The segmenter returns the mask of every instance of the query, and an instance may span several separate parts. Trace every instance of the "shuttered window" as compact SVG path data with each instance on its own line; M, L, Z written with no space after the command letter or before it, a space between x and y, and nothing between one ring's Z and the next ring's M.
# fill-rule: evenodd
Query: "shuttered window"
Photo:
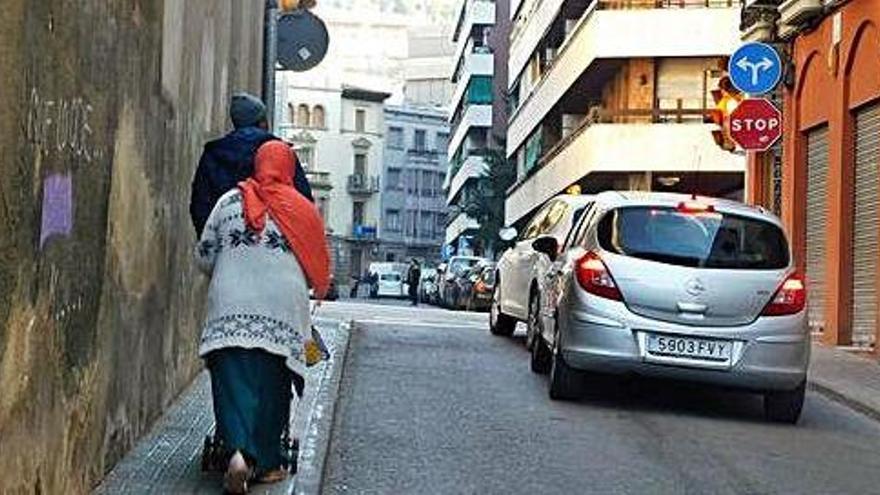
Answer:
M878 230L880 226L878 219L878 166L880 166L880 103L857 112L855 117L855 156L853 245L853 318L852 333L853 343L857 345L871 345L874 341L877 311Z
M806 253L806 272L809 298L809 323L815 329L822 329L825 325L825 267L827 262L826 251L827 205L828 147L828 127L824 126L807 133L807 144Z

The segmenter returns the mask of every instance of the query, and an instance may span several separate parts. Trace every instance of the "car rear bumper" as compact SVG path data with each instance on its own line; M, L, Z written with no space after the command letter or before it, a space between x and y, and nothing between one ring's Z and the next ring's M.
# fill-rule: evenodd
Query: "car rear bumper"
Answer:
M800 316L762 319L755 325L732 328L709 328L687 327L650 320L638 317L612 318L575 311L571 313L560 338L563 357L573 367L584 370L614 374L631 374L713 384L721 386L759 391L788 390L795 388L805 380L810 356L810 341L804 318ZM717 364L676 361L672 359L662 363L653 362L658 358L646 355L646 335L648 331L689 337L730 340L734 346L730 365L719 368Z

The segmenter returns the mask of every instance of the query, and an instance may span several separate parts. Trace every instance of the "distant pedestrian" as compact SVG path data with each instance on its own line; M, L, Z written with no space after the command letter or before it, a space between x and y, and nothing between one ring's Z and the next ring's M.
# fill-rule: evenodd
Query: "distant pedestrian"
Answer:
M200 238L206 221L219 198L252 175L254 170L253 159L258 148L266 142L279 139L268 132L267 109L260 99L245 93L239 93L232 97L229 111L234 130L222 138L206 144L192 184L190 211L192 221L197 234ZM292 183L300 194L313 201L311 187L299 162L295 159Z
M330 265L323 221L316 207L292 186L295 155L287 144L272 140L261 146L255 156L255 175L221 197L208 218L196 252L197 266L211 277L206 315L199 351L210 369L217 434L230 454L225 481L228 493L244 493L250 480L273 483L287 476L280 439L290 415L291 385L302 395L305 368L304 341L310 334L309 287L313 288L318 299L323 299L329 287Z
M350 298L354 299L358 297L358 293L361 282L361 279L359 275L352 275L352 287L349 294Z
M413 306L418 306L419 287L421 276L421 269L418 261L413 257L408 270L407 281L409 285L409 295Z
M369 279L370 289L368 297L374 299L378 298L379 285L380 275L376 272L371 272L369 275Z

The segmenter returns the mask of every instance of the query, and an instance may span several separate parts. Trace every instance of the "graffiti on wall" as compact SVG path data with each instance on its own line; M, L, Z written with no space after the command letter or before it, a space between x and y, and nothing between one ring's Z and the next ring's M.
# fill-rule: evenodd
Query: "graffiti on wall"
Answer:
M92 122L93 107L86 99L79 97L68 99L48 99L41 96L37 89L33 87L29 101L27 124L27 138L29 143L36 147L43 156L48 156L54 153L62 154L67 153L87 163L101 159L104 155L103 149L94 142L94 128Z
M43 186L42 216L41 221L40 248L43 249L50 238L57 236L68 237L72 231L73 223L73 200L72 179L70 173L49 175L44 179Z

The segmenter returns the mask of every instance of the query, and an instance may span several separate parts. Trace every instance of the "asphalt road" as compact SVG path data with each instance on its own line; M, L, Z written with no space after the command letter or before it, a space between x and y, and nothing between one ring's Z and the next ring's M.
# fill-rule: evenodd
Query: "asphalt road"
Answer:
M546 377L531 374L521 338L507 339L490 336L485 327L485 316L403 306L341 303L327 305L321 311L334 317L350 317L360 322L353 334L323 487L326 494L556 494L612 493L619 494L880 494L880 425L826 398L810 392L800 424L794 427L764 423L759 396L657 382L604 380L595 384L584 399L576 403L551 402L548 397Z

